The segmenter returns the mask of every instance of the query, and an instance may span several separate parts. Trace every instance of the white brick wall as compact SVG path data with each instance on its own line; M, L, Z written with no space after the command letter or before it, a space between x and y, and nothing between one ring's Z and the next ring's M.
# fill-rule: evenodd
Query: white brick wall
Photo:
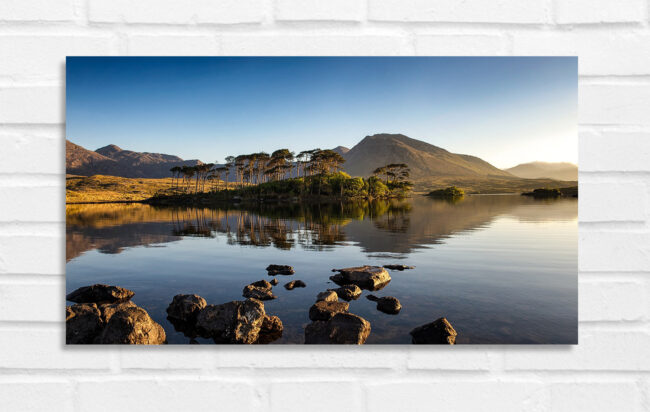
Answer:
M0 409L9 411L164 410L369 410L524 410L547 411L647 410L650 406L650 109L650 0L462 0L198 0L187 2L168 0L4 0L0 2L0 279ZM454 348L376 347L351 348L257 347L66 348L63 344L64 237L63 188L64 55L229 55L248 54L271 55L580 55L580 77L580 345L576 347L458 347Z

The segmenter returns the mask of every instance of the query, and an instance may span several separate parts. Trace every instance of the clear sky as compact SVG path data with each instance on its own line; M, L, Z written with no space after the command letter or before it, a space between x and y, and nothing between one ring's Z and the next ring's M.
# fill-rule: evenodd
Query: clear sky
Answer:
M535 160L577 162L577 57L317 57L68 57L67 62L67 139L91 150L110 144L116 144L124 149L174 154L186 159L197 158L206 162L223 161L224 156L286 148L296 152L317 147L353 146L366 136L378 133L401 133L454 152L478 156L498 167L504 168Z

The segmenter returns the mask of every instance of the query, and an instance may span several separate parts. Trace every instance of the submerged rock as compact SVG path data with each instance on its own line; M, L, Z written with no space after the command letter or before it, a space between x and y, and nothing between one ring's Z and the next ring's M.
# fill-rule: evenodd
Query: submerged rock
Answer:
M447 320L446 318L439 318L433 322L417 327L410 332L412 339L412 343L417 344L447 344L454 345L457 333L452 326Z
M326 321L315 321L307 325L305 329L305 344L364 344L370 333L371 329L370 323L364 319L356 315L348 313L338 313L330 319Z
M338 288L333 290L340 298L347 301L354 300L358 299L362 294L362 290L357 285L351 284L349 285L344 285Z
M302 288L306 287L306 284L301 280L296 280L289 282L283 286L288 290L291 290L297 287L301 287Z
M195 294L180 294L175 296L174 296L166 311L168 315L168 317L186 323L194 323L198 314L201 309L205 308L207 304L204 298Z
M101 317L101 313L96 304L92 303L85 303L81 304L76 304L66 307L66 344L89 344L93 343L96 337L102 330L104 323Z
M77 303L110 303L126 301L130 299L134 296L135 292L127 289L116 286L111 286L103 284L97 284L89 286L81 287L66 295L66 300Z
M399 264L390 264L388 265L383 265L384 268L392 270L397 270L402 271L404 270L415 269L415 266L410 266Z
M152 320L148 313L142 308L135 306L129 306L114 312L99 336L97 343L104 344L162 344L166 342L166 335L164 330L161 325Z
M347 312L349 308L349 304L345 302L339 302L317 301L309 310L309 316L310 320L314 321L319 320L328 320L338 313L342 313Z
M320 292L317 296L317 301L336 302L338 301L338 295L336 291L332 290L329 290L324 292Z
M388 272L382 266L367 266L354 267L339 269L335 270L341 273L331 276L330 279L339 285L344 284L354 284L364 289L371 290L378 290L386 286L390 282L391 278Z
M395 314L399 313L402 307L401 304L397 298L389 296L385 297L378 298L377 296L372 295L368 295L366 299L377 302L377 309L382 312L390 314Z
M271 291L272 287L271 283L265 280L261 280L252 283L246 286L243 290L243 296L247 298L251 298L261 300L269 300L277 298Z
M255 343L258 339L261 330L266 317L264 305L261 301L253 299L248 299L244 301L233 301L218 305L209 305L200 311L197 318L196 327L200 335L207 338L211 338L217 343L226 343L249 344Z
M280 274L283 275L291 275L295 273L294 268L288 265L280 265L270 264L266 269L268 273L268 275L272 275L272 276Z

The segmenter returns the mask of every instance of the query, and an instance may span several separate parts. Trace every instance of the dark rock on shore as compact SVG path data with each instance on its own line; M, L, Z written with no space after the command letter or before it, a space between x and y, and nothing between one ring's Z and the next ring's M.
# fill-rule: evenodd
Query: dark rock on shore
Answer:
M336 291L332 290L329 290L324 292L320 292L317 296L317 301L336 302L338 301L338 295Z
M309 316L310 320L314 321L319 320L328 320L337 314L347 312L349 308L349 304L345 302L337 302L317 301L309 310Z
M76 304L66 307L66 344L89 344L93 343L95 338L101 331L103 327L103 322L101 317L101 313L96 304L92 303L85 303L81 304Z
M380 298L376 296L372 295L368 295L366 299L377 302L377 309L382 312L389 314L396 314L400 312L402 307L401 304L397 298L389 296Z
M289 282L283 286L288 290L291 290L297 287L301 287L302 288L306 287L306 284L301 280L296 280Z
M383 288L390 282L391 278L388 272L382 266L367 266L353 267L334 270L341 273L331 276L330 279L339 285L346 284L354 284L364 289L371 290L378 290Z
M261 280L252 283L246 286L243 290L243 296L247 298L251 298L261 300L269 300L277 298L271 291L272 287L271 283L265 280Z
M97 284L89 286L81 287L66 295L66 300L77 303L110 303L126 301L130 299L134 296L135 292L127 289L116 286L111 286L103 284Z
M392 264L388 265L383 265L384 268L392 270L397 270L401 271L406 270L413 269L416 267L414 266L410 266L398 264Z
M353 284L348 285L344 285L336 289L331 290L336 292L339 297L344 300L348 301L357 299L361 296L362 292L361 288Z
M356 315L348 313L338 313L330 319L326 321L315 321L306 326L305 331L305 344L364 344L370 333L371 329L370 323L364 319Z
M439 318L433 322L417 327L410 332L413 344L448 344L452 345L455 344L457 333L452 326L447 320L446 318Z
M265 331L277 333L277 329L282 325L279 319L270 318L265 312L264 305L260 300L248 299L244 301L233 301L218 305L209 305L200 311L197 318L196 327L200 335L207 338L211 338L217 343L248 344L256 343L260 337L263 327Z
M99 337L97 343L104 344L162 344L166 342L166 335L164 330L161 325L152 320L148 313L142 308L135 306L130 306L116 312L111 316Z
M270 264L266 269L268 273L268 275L274 276L279 274L284 275L291 275L295 273L294 268L288 265L280 265Z
M206 307L207 303L203 298L195 294L181 294L174 296L166 311L168 315L168 317L186 323L194 323L200 310Z

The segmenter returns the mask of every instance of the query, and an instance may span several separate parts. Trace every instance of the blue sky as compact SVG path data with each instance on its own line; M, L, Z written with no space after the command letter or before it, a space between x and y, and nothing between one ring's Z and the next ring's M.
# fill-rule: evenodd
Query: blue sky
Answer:
M340 145L352 147L367 135L378 133L401 133L454 152L474 155L502 168L533 160L577 162L577 57L478 57L474 58L432 57L264 57L68 57L66 67L67 139L92 150L113 143L125 149L173 154L186 159L197 158L205 162L223 161L225 156L260 151L270 152L285 147L297 152L317 147L330 148Z

